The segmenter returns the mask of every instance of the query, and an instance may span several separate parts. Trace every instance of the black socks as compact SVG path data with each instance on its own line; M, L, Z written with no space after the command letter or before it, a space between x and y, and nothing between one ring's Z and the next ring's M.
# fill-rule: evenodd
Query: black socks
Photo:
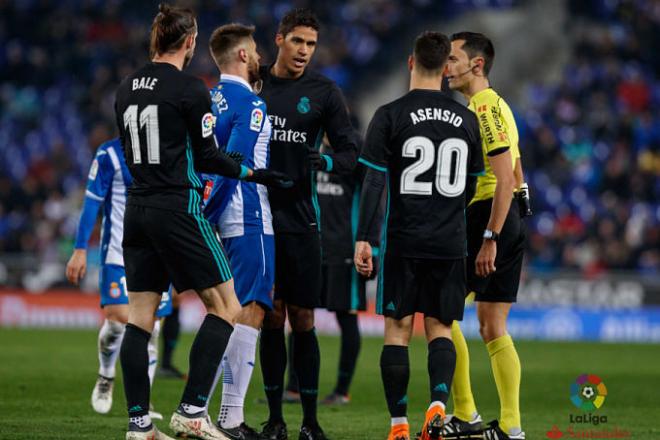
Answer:
M206 405L215 376L233 329L230 323L215 315L207 314L198 332L192 345L189 357L189 377L180 403L202 407Z
M293 332L293 367L295 370L298 381L303 413L303 425L312 426L317 425L317 402L320 367L320 351L317 337L314 329L303 332Z
M348 395L350 385L355 371L357 359L360 349L361 341L357 315L345 312L336 312L337 321L341 330L341 348L337 383L334 392L341 395Z
M177 343L180 331L179 308L173 308L171 314L165 318L162 329L163 339L163 345L161 365L164 367L170 367L172 364L172 356Z
M279 421L283 420L282 411L282 401L284 377L287 362L287 358L285 342L284 329L263 329L261 333L260 346L260 359L264 383L264 387L269 407L269 421Z
M428 369L430 381L431 402L439 401L446 405L449 393L455 369L456 361L456 353L453 341L447 338L440 337L433 340L428 344Z
M385 345L382 351L380 360L381 372L385 393L389 411L392 418L399 417L406 417L407 411L407 391L410 373L408 353L408 348L404 346Z
M150 385L148 373L148 367L149 361L147 348L150 337L150 333L130 323L126 325L120 353L120 360L122 368L125 394L127 402L129 417L139 417L147 415L149 411L150 393Z

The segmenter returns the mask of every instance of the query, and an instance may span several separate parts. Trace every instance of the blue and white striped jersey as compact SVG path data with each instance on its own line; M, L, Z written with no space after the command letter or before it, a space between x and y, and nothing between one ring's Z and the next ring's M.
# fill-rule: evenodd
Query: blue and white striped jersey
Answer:
M216 119L215 134L219 147L229 152L236 151L241 153L244 159L242 164L252 169L267 168L269 164L269 144L271 132L271 124L267 116L265 102L254 93L250 85L241 77L223 74L217 86L211 90L212 110ZM207 185L205 215L210 222L219 225L221 238L235 237L250 234L273 234L272 217L266 187L256 183L216 176L209 176L211 181Z
M103 205L103 220L101 232L101 263L124 266L122 246L124 213L125 211L127 188L131 185L132 179L127 166L122 146L119 139L115 138L101 145L98 150L90 168L86 189L85 205L89 199ZM86 247L89 236L96 220L96 211L93 216L81 216L76 247Z

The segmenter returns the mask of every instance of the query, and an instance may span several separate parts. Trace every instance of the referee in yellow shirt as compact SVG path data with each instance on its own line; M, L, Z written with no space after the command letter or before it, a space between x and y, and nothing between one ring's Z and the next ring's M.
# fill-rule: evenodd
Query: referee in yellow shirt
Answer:
M526 439L521 427L519 401L521 370L520 361L506 325L509 311L517 296L525 243L525 228L513 195L523 182L518 143L518 133L512 113L508 105L489 85L488 74L494 61L494 49L491 41L481 33L463 32L452 35L452 48L446 73L450 88L463 94L469 101L469 107L477 116L479 122L484 156L485 174L477 178L476 191L467 208L468 256L467 262L468 290L474 292L481 334L489 353L501 407L500 418L483 427L472 394L469 377L469 356L467 346L457 322L453 325L452 334L457 354L457 363L452 389L454 414L445 421L444 438L482 438L486 440L515 440Z

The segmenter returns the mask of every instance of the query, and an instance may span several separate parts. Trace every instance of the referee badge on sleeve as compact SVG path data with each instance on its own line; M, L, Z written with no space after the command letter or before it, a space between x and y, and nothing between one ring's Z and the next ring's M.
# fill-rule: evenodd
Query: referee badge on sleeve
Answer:
M255 131L257 132L261 130L261 126L263 121L263 112L260 108L256 108L252 110L250 121L250 130Z

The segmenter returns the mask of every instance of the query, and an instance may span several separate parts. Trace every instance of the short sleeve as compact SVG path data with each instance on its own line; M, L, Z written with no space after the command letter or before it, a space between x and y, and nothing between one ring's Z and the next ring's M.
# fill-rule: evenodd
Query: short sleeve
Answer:
M483 155L481 137L478 123L476 118L473 113L470 112L470 116L466 124L469 151L468 174L472 176L484 175L485 171L484 159Z
M480 128L484 151L487 156L496 155L507 150L511 147L509 136L505 122L500 108L497 101L489 101L476 104L475 111Z
M380 171L387 172L388 160L387 146L389 145L391 128L390 121L385 108L381 107L376 112L369 125L359 162L371 168Z

